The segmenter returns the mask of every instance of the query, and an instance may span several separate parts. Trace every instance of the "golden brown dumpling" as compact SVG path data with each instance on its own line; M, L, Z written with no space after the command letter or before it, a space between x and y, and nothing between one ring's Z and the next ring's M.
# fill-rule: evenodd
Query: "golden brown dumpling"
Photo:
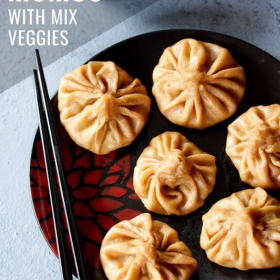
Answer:
M241 180L249 184L254 187L261 187L267 189L280 189L280 105L276 104L274 105L253 107L236 119L232 124L228 126L228 132L226 148L226 152L239 172Z
M152 139L148 147L144 149L137 162L134 172L134 187L135 191L139 196L147 209L154 212L165 215L185 215L199 208L211 192L214 186L216 177L216 172L215 157L202 151L195 145L189 141L182 135L176 132L166 132Z
M64 76L61 80L58 96L58 104L61 122L72 139L77 144L97 154L106 154L114 150L128 145L134 140L146 123L147 117L150 110L150 101L145 88L138 79L134 79L123 70L112 62L89 62L89 63Z
M109 280L188 280L196 270L197 263L187 246L179 240L177 232L166 224L159 221L152 221L150 214L142 214L129 221L123 221L112 227L106 235L102 243L100 254L101 262L105 273Z
M174 45L166 49L160 59L159 63L155 68L153 74L153 79L154 83L152 91L160 111L168 119L173 123L189 128L202 129L213 125L224 120L233 115L244 94L246 81L244 71L233 58L228 50L217 45L203 42L192 39L185 39L178 42Z
M260 269L276 267L280 265L280 202L266 194L266 190L259 188L242 191L235 193L230 196L219 201L202 217L203 224L200 242L201 247L205 250L208 258L212 261L222 266L243 270L256 269Z

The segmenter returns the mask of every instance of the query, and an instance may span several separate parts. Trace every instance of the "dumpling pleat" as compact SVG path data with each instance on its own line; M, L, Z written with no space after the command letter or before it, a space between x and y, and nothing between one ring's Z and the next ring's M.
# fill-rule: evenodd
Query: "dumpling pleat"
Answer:
M192 39L185 39L178 42L165 50L153 72L153 81L154 83L152 91L158 106L163 115L172 122L179 125L190 128L202 129L213 125L229 117L236 111L237 107L244 95L246 82L244 70L233 58L228 50L216 45L202 42ZM213 89L209 89L211 85ZM215 96L212 99L211 95Z
M169 215L173 214L178 215L185 215L199 208L211 192L215 184L216 172L215 157L205 153L179 133L173 132L166 132L153 139L138 159L134 172L134 188L148 210L153 211L160 214Z
M207 58L207 53L204 48L201 44L197 44L197 40L189 40L188 42L190 50L187 54L189 56L189 60L188 62L188 57L185 55L180 57L179 60L179 70L183 71L186 67L192 70L202 70L204 65ZM183 46L182 49L181 53L183 54L185 53L184 48Z
M224 91L214 85L209 85L205 86L206 91L204 93L207 98L206 100L209 102L209 111L211 111L214 115L215 111L215 108L219 108L220 112L224 114L231 114L235 111L236 107L234 98Z
M90 150L95 153L102 154L106 154L111 151L130 144L140 132L146 123L151 103L145 88L141 83L139 79L132 79L127 73L112 62L91 62L80 67L71 73L64 76L61 80L58 97L58 102L61 121L70 136L78 145Z
M272 188L280 188L280 159L279 155L280 151L280 146L279 142L280 138L279 126L280 106L275 104L276 105L252 107L231 124L228 129L228 135L226 149L227 153L239 171L241 179L246 182L255 187Z
M234 60L228 50L221 48L218 50L217 46L213 46L214 50L216 50L217 56L213 62L210 68L207 72L208 75L214 75L222 70L238 66L238 65Z
M229 103L225 101L228 99L233 101L229 105L234 107L233 108L236 106L236 102L240 99L240 95L244 94L243 93L243 86L236 82L229 79L220 78L218 79L211 79L208 83L204 83L207 84L215 88L220 90L219 98L225 103Z
M279 237L280 239L280 202L271 197L261 188L255 188L235 193L230 196L219 201L203 216L203 224L200 242L201 247L205 250L209 259L223 266L237 268L241 270L268 268L279 266L280 248Z
M170 49L171 48L167 48L164 52L164 56L161 57L160 62L166 66L164 67L168 70L178 70L178 55L179 55L176 51L176 49L173 53Z
M101 262L105 273L109 280L166 280L188 280L196 269L197 263L192 257L191 252L183 242L179 241L177 232L167 225L158 221L152 221L150 214L142 214L129 221L123 221L111 228L103 240L100 253Z

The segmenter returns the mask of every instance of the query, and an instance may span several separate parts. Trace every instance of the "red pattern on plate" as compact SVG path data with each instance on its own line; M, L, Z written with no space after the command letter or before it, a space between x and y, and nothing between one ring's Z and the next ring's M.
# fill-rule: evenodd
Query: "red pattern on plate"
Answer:
M39 200L34 198L33 202L35 210L37 214L37 219L38 217L39 222L46 218L51 212L51 205L49 203L48 199L43 197Z
M125 180L130 172L130 158L129 154L122 158L114 165L112 167L109 171L108 173L118 172L120 171L124 172L122 183Z
M50 236L55 237L55 234L54 227L50 227L50 223L54 224L53 223L53 221L52 216L50 219L42 221L41 223L40 221L41 230L42 228L43 233L47 239Z
M98 189L92 187L82 186L82 187L78 189L73 192L73 196L78 199L84 200L93 198L99 191Z
M104 179L99 185L100 187L105 185L109 185L117 183L117 181L118 181L120 177L119 175L114 175L116 176L109 176Z
M92 200L90 204L96 212L109 212L113 210L115 210L120 208L125 205L124 204L116 200L108 198L96 198Z
M124 189L119 187L109 187L105 189L102 193L102 195L117 197L121 197L125 195L128 192Z
M84 246L84 252L87 260L90 265L90 273L96 279L104 279L103 276L96 277L96 271L101 269L99 257L99 251L103 238L108 230L118 222L127 219L133 218L141 213L134 209L136 200L139 200L138 196L134 194L132 175L133 171L131 168L131 158L129 153L119 157L115 150L107 155L96 155L79 147L72 142L63 128L59 125L59 132L62 155L68 183L71 188L73 199L73 205L74 211L77 217L77 225L80 232ZM30 177L32 186L31 191L35 212L41 228L45 237L55 254L57 255L57 250L53 223L49 198L49 194L41 141L37 134L32 155ZM64 215L63 214L65 228L67 228ZM68 244L70 249L70 242L67 234Z
M132 194L128 196L129 198L130 199L135 200L139 200L140 199L138 195L135 193Z
M35 169L31 169L31 176L32 178L38 186L42 186L43 187L48 188L48 184L47 179L46 172L45 170Z
M78 171L75 171L67 175L67 180L70 186L74 189L78 187L80 183L80 174L82 174Z
M61 147L61 153L64 160L63 162L64 164L64 168L66 172L70 170L71 169L72 157L72 156L70 152L67 148L67 147L63 145L59 146Z
M96 241L97 243L101 243L103 239L103 236L100 230L93 221L89 220L83 220L77 219L77 224L80 231L85 237L93 241Z
M65 130L61 123L59 122L61 121L57 121L57 130L59 134L63 140L63 143L64 141L67 145L67 146L71 145L71 140L68 134Z
M39 164L42 169L45 169L45 164L44 160L43 151L41 140L38 140L36 144L37 150L37 156L36 160L37 159Z
M114 160L116 156L116 152L114 151L112 151L112 152L106 155L95 155L94 157L95 167L98 167L107 166Z
M73 208L74 206L74 211L77 217L78 216L79 216L87 218L93 218L94 216L94 214L92 210L84 203L78 201L74 204Z
M99 258L99 250L98 250L96 245L89 242L85 242L85 248L84 252L85 256L89 263L92 267L96 267L97 269L101 269L101 266Z
M99 216L98 214L98 218L97 221L103 229L108 230L117 223L116 222L116 221L110 217L109 216L100 214Z
M33 200L37 200L42 198L43 197L48 197L49 195L49 189L45 187L38 186L32 190L32 192Z
M102 175L102 171L100 170L92 170L94 171L87 172L85 176L84 182L87 184L97 184L100 180Z
M37 167L38 166L36 160L32 159L34 160L31 160L31 167Z
M132 219L140 214L141 214L141 212L131 209L125 209L113 215L121 221L129 219Z
M128 181L126 185L127 187L133 190L134 190L133 181L133 177L131 177Z
M86 155L80 158L76 161L75 162L73 166L75 168L82 167L86 169L89 169L91 164L91 159L89 154L86 154Z

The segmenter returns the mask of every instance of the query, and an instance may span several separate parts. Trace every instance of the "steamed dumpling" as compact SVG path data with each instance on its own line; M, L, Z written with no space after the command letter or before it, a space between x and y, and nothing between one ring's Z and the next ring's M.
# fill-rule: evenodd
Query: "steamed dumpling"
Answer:
M224 120L233 115L244 94L246 81L244 71L233 58L228 50L217 45L203 42L192 39L184 39L172 46L167 48L162 55L158 64L155 68L153 74L153 79L154 83L152 91L160 111L168 119L173 123L179 125L189 128L202 129L213 125Z
M77 144L97 154L106 154L114 150L130 144L140 132L145 125L150 109L150 99L145 88L138 79L134 79L123 70L112 62L89 62L89 63L64 76L61 80L58 96L58 104L61 122L72 139Z
M134 189L147 209L154 212L165 215L185 215L199 208L211 192L214 186L216 177L216 172L215 157L202 151L195 145L189 141L182 135L176 132L166 132L152 139L148 147L144 149L137 162L134 172Z
M212 261L222 266L240 269L238 270L261 269L270 268L280 266L280 202L268 195L265 190L259 188L242 191L235 193L230 196L219 201L202 217L203 224L200 242L201 247L205 250L208 258Z
M150 214L142 214L129 221L123 221L112 227L106 235L102 243L100 255L102 266L105 273L109 280L188 280L196 270L197 263L187 246L179 240L177 232L166 224L159 221L152 221Z
M239 172L241 180L249 184L254 187L261 187L267 189L280 189L280 105L275 104L268 106L261 106L253 107L236 119L228 128L228 132L226 148L226 152Z

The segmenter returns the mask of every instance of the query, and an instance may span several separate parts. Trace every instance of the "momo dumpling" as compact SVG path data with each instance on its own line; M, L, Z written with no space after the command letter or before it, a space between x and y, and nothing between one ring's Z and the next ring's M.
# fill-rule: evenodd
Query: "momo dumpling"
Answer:
M228 126L228 133L226 147L226 152L239 172L242 181L254 187L261 187L267 189L280 189L280 105L275 104L268 106L261 106L253 107L236 119L233 123Z
M280 266L280 202L268 195L265 190L259 188L241 191L236 193L215 203L209 211L202 217L203 223L200 241L201 248L205 250L208 259L222 266L242 270L271 268Z
M228 50L215 44L207 43L191 39L183 39L165 50L153 72L153 81L154 83L152 91L160 111L171 122L188 128L203 129L222 121L233 115L244 94L246 81L244 70L234 59Z
M159 221L153 221L150 214L142 214L129 221L123 221L112 227L108 232L103 240L100 253L100 257L103 269L109 280L187 280L192 276L196 269L197 265L197 261L193 258L191 253L187 246L179 240L177 232L166 224Z
M140 156L135 167L133 181L135 191L138 195L147 209L154 212L165 215L170 215L174 214L179 216L184 215L194 211L200 207L213 189L216 177L216 172L215 157L202 151L185 137L179 133L175 132L166 132L152 139L148 147L146 147Z
M97 154L106 154L114 150L130 144L140 132L146 123L150 108L150 99L145 88L141 83L139 79L134 79L123 70L112 62L91 62L78 68L72 72L65 75L61 80L58 95L58 105L61 122L72 139L76 144Z

